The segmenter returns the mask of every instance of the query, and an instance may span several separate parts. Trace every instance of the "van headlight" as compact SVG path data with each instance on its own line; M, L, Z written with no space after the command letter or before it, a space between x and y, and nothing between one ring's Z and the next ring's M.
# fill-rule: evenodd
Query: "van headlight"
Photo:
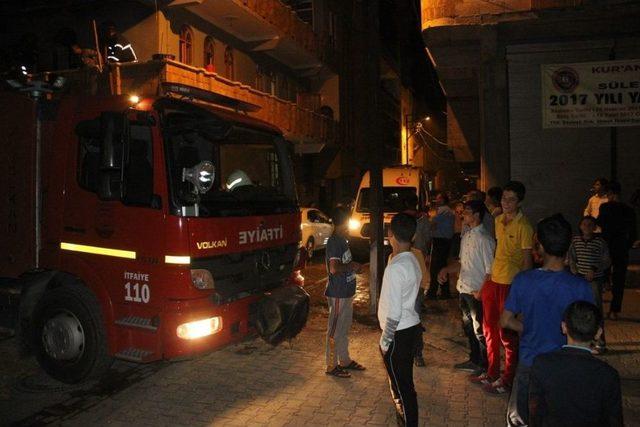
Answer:
M359 220L355 219L349 219L349 223L348 224L349 230L353 231L357 231L360 227L361 226L361 222Z

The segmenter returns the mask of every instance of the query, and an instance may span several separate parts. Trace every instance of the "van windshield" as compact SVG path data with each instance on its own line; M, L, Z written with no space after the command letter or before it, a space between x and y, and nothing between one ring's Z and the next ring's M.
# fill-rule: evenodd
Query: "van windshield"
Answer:
M399 212L405 210L405 205L404 203L405 199L411 195L416 196L418 190L414 187L383 187L383 212ZM357 212L370 212L371 210L370 194L371 194L370 188L361 188L360 195L356 209Z

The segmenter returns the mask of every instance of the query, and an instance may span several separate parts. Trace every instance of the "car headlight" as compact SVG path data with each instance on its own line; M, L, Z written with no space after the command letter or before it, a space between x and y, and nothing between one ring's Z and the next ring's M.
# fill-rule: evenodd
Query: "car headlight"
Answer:
M214 280L209 270L203 269L191 269L191 277L192 283L195 288L203 290L206 289L214 289Z
M360 227L361 226L361 222L359 220L353 219L349 219L349 224L348 222L349 230L354 231L358 230Z

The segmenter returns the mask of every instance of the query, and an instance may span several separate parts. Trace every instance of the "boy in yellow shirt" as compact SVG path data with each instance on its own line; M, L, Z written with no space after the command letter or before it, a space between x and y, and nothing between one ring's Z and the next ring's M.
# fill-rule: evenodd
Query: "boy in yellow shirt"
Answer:
M504 212L495 219L496 251L490 279L486 281L481 290L483 313L483 330L486 341L488 365L486 373L470 377L471 382L483 385L484 392L494 394L504 394L509 391L515 375L518 357L518 335L513 331L501 328L499 321L513 279L517 273L532 268L533 228L520 209L526 190L521 182L511 181L503 189L501 205ZM500 375L500 345L505 348L505 371Z

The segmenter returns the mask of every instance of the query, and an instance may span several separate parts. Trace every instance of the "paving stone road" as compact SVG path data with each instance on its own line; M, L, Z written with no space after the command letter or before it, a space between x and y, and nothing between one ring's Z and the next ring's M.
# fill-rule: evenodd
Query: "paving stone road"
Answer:
M359 277L356 316L351 335L351 356L369 368L347 380L324 375L324 335L327 312L322 294L324 269L321 262L314 261L305 273L308 289L312 297L311 317L305 330L292 342L274 348L257 339L191 360L182 362L165 362L143 365L116 362L108 378L102 382L80 386L66 386L49 379L42 374L32 358L19 359L13 338L0 342L0 425L122 426L313 426L317 425L354 426L368 425L385 426L396 425L384 370L377 346L379 331L374 321L366 315L368 303L366 274ZM421 425L438 426L504 426L506 397L487 396L477 387L468 383L465 373L453 371L450 365L465 359L466 351L454 300L433 302L426 318L425 351L427 367L414 369ZM607 323L607 336L611 350L604 358L619 370L622 378L626 425L640 425L640 290L628 289L623 320Z

